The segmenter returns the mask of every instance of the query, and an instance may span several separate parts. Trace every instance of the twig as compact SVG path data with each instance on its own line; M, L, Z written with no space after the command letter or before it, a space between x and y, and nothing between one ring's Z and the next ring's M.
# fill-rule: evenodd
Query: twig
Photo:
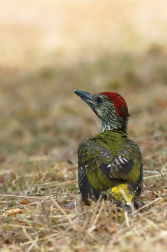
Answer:
M52 199L52 201L55 205L66 218L74 229L75 230L79 231L77 230L80 229L77 225L76 227L76 223L75 226L73 222L71 219L66 213L62 207L52 198L51 201Z
M89 228L86 230L90 233L97 227L95 226L100 215L104 205L104 200L103 200L100 208L98 213L97 213L93 222L90 228Z
M138 212L151 205L152 205L161 199L162 198L156 198L156 199L151 202L150 202L138 209L133 212L132 211L132 215L137 213Z

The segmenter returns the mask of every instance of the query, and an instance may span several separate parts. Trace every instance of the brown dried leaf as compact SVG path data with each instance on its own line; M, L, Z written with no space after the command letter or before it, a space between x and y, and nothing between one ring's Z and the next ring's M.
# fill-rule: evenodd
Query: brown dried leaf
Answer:
M7 216L18 214L20 214L24 211L18 208L14 208L16 209L11 209L6 211Z
M31 201L27 198L25 198L21 200L23 201L19 202L23 205L27 205L31 203Z

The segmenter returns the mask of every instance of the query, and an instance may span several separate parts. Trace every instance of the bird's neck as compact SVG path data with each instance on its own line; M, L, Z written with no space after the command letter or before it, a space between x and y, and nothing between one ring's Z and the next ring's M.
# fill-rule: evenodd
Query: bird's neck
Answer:
M112 131L116 130L121 131L127 133L127 129L128 119L124 120L126 119L122 119L122 120L116 122L108 120L109 121L102 121L102 126L100 132L103 132L108 130Z

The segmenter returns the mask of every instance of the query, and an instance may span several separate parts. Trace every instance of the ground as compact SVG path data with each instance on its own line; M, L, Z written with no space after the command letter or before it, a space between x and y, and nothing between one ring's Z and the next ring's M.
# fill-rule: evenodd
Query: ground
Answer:
M1 200L0 213L0 251L93 251L144 252L149 250L153 252L166 251L167 243L167 135L166 131L167 119L166 113L167 109L167 52L166 47L167 37L164 32L166 28L166 1L133 1L127 0L123 3L118 1L100 3L92 0L88 2L76 1L45 1L22 2L17 0L14 5L11 0L2 3L1 13L0 48L1 53L0 64L0 168L0 196ZM144 171L144 186L141 198L144 204L141 210L136 210L128 217L124 211L116 212L113 205L110 201L94 203L90 206L85 206L81 203L77 180L77 148L81 141L98 133L100 126L100 122L86 104L73 93L73 89L79 89L94 93L105 91L115 91L120 93L127 101L130 113L128 136L139 145L142 154Z

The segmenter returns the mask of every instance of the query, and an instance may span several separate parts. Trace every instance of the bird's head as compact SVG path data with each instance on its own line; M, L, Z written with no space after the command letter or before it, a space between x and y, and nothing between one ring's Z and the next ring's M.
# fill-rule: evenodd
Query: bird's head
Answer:
M128 108L127 104L124 98L119 94L115 92L103 92L96 94L91 94L87 92L79 90L74 90L74 92L84 100L101 120L102 121L102 125L101 132L105 131L106 130L122 130L126 132L127 128L128 118L129 117Z

